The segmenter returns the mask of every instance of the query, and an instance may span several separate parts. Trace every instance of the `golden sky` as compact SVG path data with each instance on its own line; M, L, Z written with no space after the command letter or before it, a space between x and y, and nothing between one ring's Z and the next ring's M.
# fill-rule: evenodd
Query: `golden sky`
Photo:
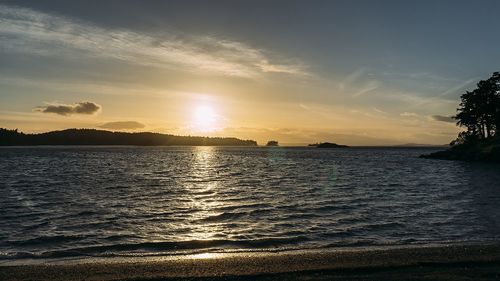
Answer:
M363 24L340 14L337 18L328 17L320 7L300 7L295 4L280 10L265 11L262 2L249 8L246 14L237 4L222 7L215 5L191 15L190 8L180 4L175 15L167 16L172 7L156 7L145 3L138 9L126 1L123 9L106 18L106 7L100 7L103 15L91 10L39 4L28 6L24 3L0 4L0 127L17 128L25 132L40 132L70 128L96 128L125 131L150 131L183 135L227 136L257 140L261 145L272 139L284 144L303 144L327 141L351 145L388 145L409 143L446 144L453 140L459 130L449 117L455 114L460 94L473 87L480 77L487 77L493 70L494 61L464 70L471 60L483 59L482 54L471 58L466 50L452 52L443 47L428 48L442 31L455 32L455 27L422 9L416 9L417 15L426 15L435 21L434 30L417 22L417 16L403 19L384 10L365 15ZM349 5L320 2L327 8L344 10L348 14L354 11ZM449 37L445 44L454 45L458 39ZM485 57L491 49L479 50ZM399 20L402 26L393 26Z

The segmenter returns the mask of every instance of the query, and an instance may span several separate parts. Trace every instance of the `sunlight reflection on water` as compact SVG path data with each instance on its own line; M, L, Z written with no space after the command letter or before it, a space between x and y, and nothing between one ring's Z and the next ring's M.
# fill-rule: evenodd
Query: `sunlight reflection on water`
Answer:
M500 176L497 166L459 162L419 159L418 155L431 152L427 149L377 149L359 148L326 150L306 148L166 147L69 147L29 148L0 148L0 222L0 258L84 255L119 255L182 252L283 249L377 245L400 245L457 241L482 241L500 239Z
M214 147L196 147L193 152L192 164L189 171L194 182L185 186L186 192L189 196L192 202L191 207L195 206L191 221L192 227L191 232L186 235L187 240L209 240L219 233L223 231L223 225L208 223L198 223L211 217L221 215L216 210L224 206L224 202L219 199L218 194L219 182L217 179L217 163L214 162L216 156Z

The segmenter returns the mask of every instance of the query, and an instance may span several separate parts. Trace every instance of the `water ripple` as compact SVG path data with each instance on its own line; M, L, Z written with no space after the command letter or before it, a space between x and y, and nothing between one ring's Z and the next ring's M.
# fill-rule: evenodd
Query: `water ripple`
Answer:
M307 148L128 147L24 147L20 148L0 148L0 259L78 256L151 255L210 250L215 251L282 249L435 243L455 241L487 241L500 239L500 176L498 165L419 159L417 155L432 152L428 149L382 149L360 148L329 150Z

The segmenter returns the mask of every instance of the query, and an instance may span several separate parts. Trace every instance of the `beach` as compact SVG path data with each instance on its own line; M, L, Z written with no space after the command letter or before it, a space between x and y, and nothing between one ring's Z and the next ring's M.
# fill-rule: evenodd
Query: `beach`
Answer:
M175 280L179 279L192 280L287 280L434 280L492 280L500 278L500 244L483 244L481 245L442 245L436 246L334 249L243 253L207 253L192 255L162 256L161 257L65 259L10 261L0 264L0 280L48 280L52 281L67 280Z

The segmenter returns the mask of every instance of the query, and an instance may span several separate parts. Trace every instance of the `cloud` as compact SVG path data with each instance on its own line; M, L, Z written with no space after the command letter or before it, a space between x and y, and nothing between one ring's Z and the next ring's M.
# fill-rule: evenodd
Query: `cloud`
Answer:
M456 123L456 121L453 117L449 116L435 115L431 115L433 116L429 116L430 120L444 122L452 123Z
M473 82L478 80L478 78L473 78L465 81L448 89L445 91L433 97L427 98L422 99L421 101L415 104L415 106L420 106L424 104L435 103L439 99L445 98L451 94L456 94L457 92L462 90Z
M346 76L344 80L340 82L338 86L339 86L340 89L344 89L344 88L348 87L354 82L367 72L368 69L366 67L362 67L355 70L355 71Z
M108 122L103 124L97 127L108 129L115 129L119 130L123 129L127 130L140 129L145 127L145 125L141 123L134 121L119 121L115 122Z
M289 57L284 60L272 56L267 52L243 43L209 36L191 36L179 34L145 34L128 30L106 29L89 23L81 22L65 17L45 13L26 8L22 8L0 4L0 36L2 40L2 51L17 52L46 56L59 56L66 55L79 57L107 58L125 62L130 64L196 72L207 72L222 75L253 78L268 72L275 72L293 75L307 75L306 67L299 63L289 63Z
M274 72L291 74L307 76L307 75L310 75L305 71L306 67L299 64L293 65L286 65L272 64L267 61L268 60L264 60L257 64L260 69L264 72Z
M450 88L438 95L439 97L441 96L445 96L451 94L453 94L460 90L461 90L470 84L476 81L477 81L478 78L471 78L473 79L469 79L461 83Z
M55 104L49 104L45 106L39 106L34 109L37 112L48 113L52 113L64 116L73 115L75 114L90 115L94 114L101 110L101 106L95 103L91 102L79 102L71 105L54 103Z
M369 92L375 90L381 86L381 82L376 80L370 80L365 86L351 96L356 97L357 97Z
M404 112L400 114L400 116L405 117L418 117L418 114L417 113L409 112Z
M308 106L302 103L299 103L299 107L305 110L310 110L312 109Z
M380 114L386 115L390 114L389 113L375 107L372 107L373 111L374 111Z

